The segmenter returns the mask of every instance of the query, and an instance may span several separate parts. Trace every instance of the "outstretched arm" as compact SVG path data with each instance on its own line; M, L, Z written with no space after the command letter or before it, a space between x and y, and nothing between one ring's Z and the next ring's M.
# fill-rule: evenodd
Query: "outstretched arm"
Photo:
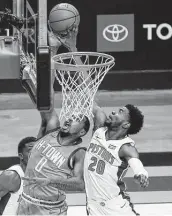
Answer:
M41 118L41 126L38 134L38 138L42 137L43 136L47 133L59 127L60 127L59 117L58 116L54 108L54 90L53 86L55 78L55 75L53 69L52 71L52 82L51 87L52 85L51 94L51 98L52 106L51 110L47 111L44 111L40 112ZM52 56L56 55L58 50L61 45L63 45L69 49L69 51L76 51L76 44L77 34L75 33L75 29L69 31L66 37L67 38L60 38L60 36L56 35L50 30L48 31L48 35L49 45L51 49L51 56ZM27 64L22 71L21 79L22 83L23 86L29 95L35 106L36 104L36 74L35 70L31 70Z
M40 138L49 132L50 132L55 129L60 127L60 124L59 117L56 112L54 106L54 97L55 93L54 92L54 88L53 86L55 78L54 73L51 69L52 74L51 89L51 109L48 111L40 111L41 120L41 124L39 132L37 138Z
M35 107L36 107L36 70L29 65L27 57L23 51L22 49L21 51L21 83L23 87L26 91L30 97ZM51 106L51 110L47 111L42 111L40 112L41 120L41 125L38 133L37 138L39 138L43 136L47 133L59 127L60 127L59 117L58 116L54 108L54 89L53 87L55 79L54 71L52 70L51 69L52 74L51 75L52 78L51 83L51 102L52 102ZM48 39L49 45L51 49L51 56L56 55L56 54L58 50L61 45L61 43L55 36L52 31L48 31Z
M39 132L37 137L39 138L43 136L50 131L51 131L60 126L59 118L54 108L54 90L53 86L55 78L53 71L50 72L52 72L51 89L51 100L52 104L51 105L51 109L48 111L42 111L40 112L41 118L41 124ZM30 97L35 107L36 107L36 73L34 69L31 69L30 65L26 64L22 71L21 72L21 83L24 88Z
M61 45L65 46L69 51L74 51L78 50L76 48L77 32L75 28L75 27L71 30L69 30L65 38L61 38L59 34L59 37L56 33L56 36L51 29L48 31L48 37L49 43L51 50L51 56L52 56L56 55L58 50ZM60 127L60 124L58 116L54 108L54 90L53 86L55 78L55 71L52 70L52 92L51 96L52 106L52 110L51 110L48 112L40 112L42 121L40 130L38 136L39 137L43 136L46 133L58 127Z
M149 184L148 173L145 169L142 163L139 158L139 154L136 148L130 144L126 144L122 146L119 152L119 157L127 161L132 170L134 174L134 178L140 185L140 186L144 188L148 186Z

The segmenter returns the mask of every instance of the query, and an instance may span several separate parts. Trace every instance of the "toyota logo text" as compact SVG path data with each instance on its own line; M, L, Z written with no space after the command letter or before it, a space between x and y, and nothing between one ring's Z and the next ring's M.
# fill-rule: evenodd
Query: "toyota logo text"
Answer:
M106 41L115 42L120 42L126 39L128 35L128 30L125 26L118 24L114 24L112 25L108 25L103 31L103 35L104 39L108 40Z

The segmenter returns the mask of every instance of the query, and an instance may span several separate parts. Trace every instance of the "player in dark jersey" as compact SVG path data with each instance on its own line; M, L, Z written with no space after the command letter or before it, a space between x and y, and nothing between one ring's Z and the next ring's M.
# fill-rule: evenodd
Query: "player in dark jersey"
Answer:
M0 215L15 215L17 210L18 204L18 199L22 192L22 181L21 179L24 175L25 170L27 165L29 152L32 148L36 139L35 137L26 137L19 142L18 149L18 155L20 160L20 164L17 164L10 167L1 173L0 178Z
M20 202L17 214L20 215L46 215L53 214L55 215L66 214L67 208L65 191L80 191L84 190L83 169L83 165L85 153L85 148L82 147L82 137L88 132L90 125L88 118L85 115L81 121L78 119L65 121L63 126L61 128L60 125L59 118L55 110L53 105L50 111L40 112L42 121L40 130L38 135L38 139L33 148L28 163L25 174L23 191ZM75 50L77 31L74 29L72 33L72 37L66 37L65 42L65 46L70 47L69 51ZM35 179L33 178L42 179L55 179L57 184L53 185L49 184L44 185L37 182L29 181L25 179ZM52 104L54 96L53 83L52 85ZM24 88L28 91L27 84Z
M45 215L54 214L56 215L65 214L67 210L67 206L65 200L66 198L65 191L80 191L84 190L83 169L83 164L85 153L85 149L79 146L81 142L80 137L86 134L89 128L89 123L88 119L84 118L81 122L74 121L65 123L64 127L58 129L54 132L50 132L46 135L39 139L35 144L31 152L30 158L26 169L25 176L27 178L43 178L56 179L56 184L54 185L49 184L44 186L39 184L39 182L27 183L30 181L24 181L23 193L22 194L21 199L18 210L18 215L26 215L30 214L35 215Z

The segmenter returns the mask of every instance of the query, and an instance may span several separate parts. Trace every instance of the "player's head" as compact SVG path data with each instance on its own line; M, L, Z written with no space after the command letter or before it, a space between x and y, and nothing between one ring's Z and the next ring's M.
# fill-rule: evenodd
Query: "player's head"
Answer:
M89 130L90 126L90 122L88 118L89 117L84 116L81 121L80 118L74 118L66 120L63 125L61 129L61 135L62 137L71 136L75 136L76 138L84 136Z
M109 116L109 117L106 121L106 125L113 130L114 129L120 129L127 132L125 133L128 134L134 134L138 133L141 129L143 125L144 117L142 113L136 106L129 104L126 105L126 106L119 109L118 112L113 111Z
M23 139L19 142L18 147L18 154L21 162L24 162L22 163L27 164L28 160L28 157L31 150L33 146L35 141L36 141L36 138L34 137L27 137Z

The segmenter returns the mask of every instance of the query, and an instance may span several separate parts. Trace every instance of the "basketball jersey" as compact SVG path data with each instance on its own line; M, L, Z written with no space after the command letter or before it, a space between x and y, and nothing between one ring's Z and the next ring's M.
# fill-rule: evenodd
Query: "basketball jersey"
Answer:
M3 203L7 204L6 205L2 214L3 215L16 215L17 207L18 209L18 203L19 205L18 201L23 189L23 182L21 179L21 182L20 187L18 191L13 193L13 192L10 193L4 196L4 201ZM15 165L11 167L6 170L9 170L17 172L20 177L20 178L24 177L24 173L20 165ZM6 198L9 200L5 200Z
M104 200L111 199L119 195L121 191L125 190L125 185L122 180L122 178L125 174L128 168L128 163L121 160L118 154L120 149L122 145L129 143L134 146L134 141L130 138L128 136L123 139L119 140L110 140L106 141L105 132L106 134L107 128L103 127L96 130L92 137L91 142L86 152L84 164L84 176L86 193L87 195L87 199L92 200L102 199Z
M34 146L31 152L27 167L25 173L25 177L34 178L51 178L55 179L61 177L66 179L73 176L73 168L72 155L79 149L78 145L72 146L62 146L58 143L57 138L59 131L57 131L48 134L37 141ZM64 191L59 190L58 188L49 184L45 186L40 186L38 182L30 185L29 186L27 181L25 186L25 180L24 185L23 191L28 195L34 198L47 201L63 201L66 197Z

